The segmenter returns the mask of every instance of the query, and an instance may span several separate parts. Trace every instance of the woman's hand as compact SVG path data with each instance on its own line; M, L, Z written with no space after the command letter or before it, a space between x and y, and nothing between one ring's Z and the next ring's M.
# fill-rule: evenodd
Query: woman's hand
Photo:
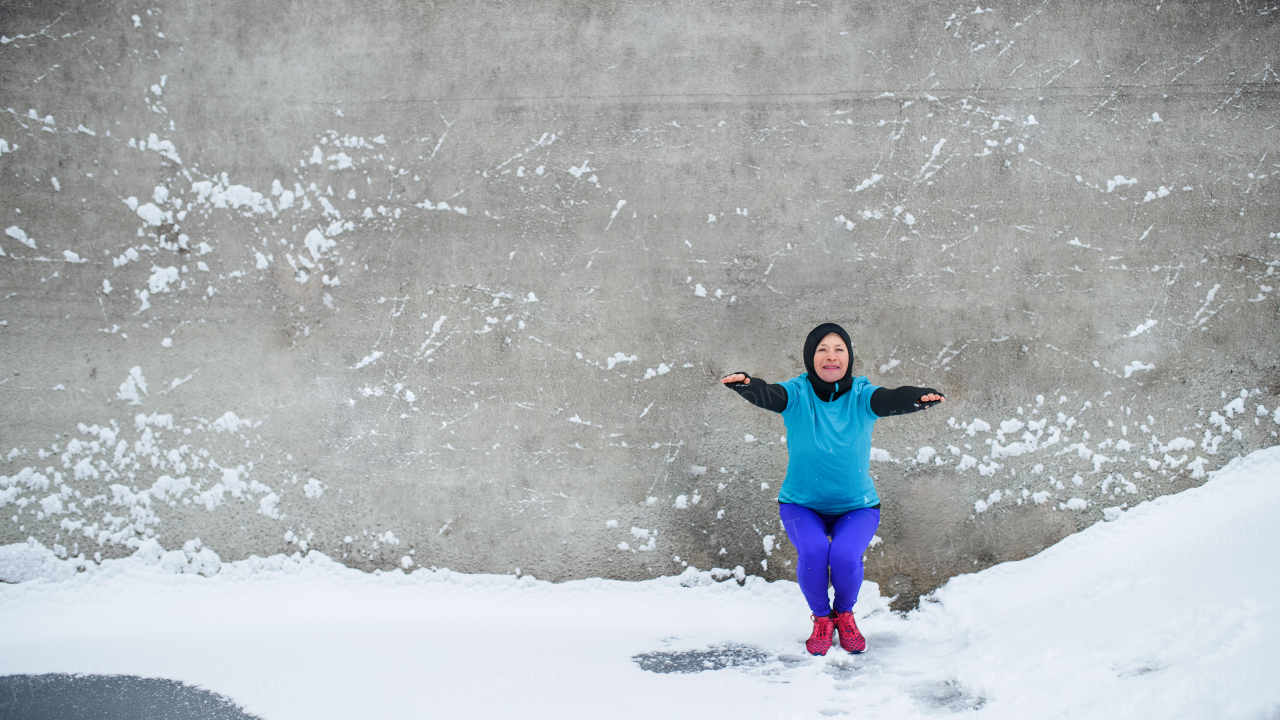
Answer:
M722 378L721 382L726 385L738 383L749 385L750 383L750 377L743 373L735 373Z
M935 402L945 402L946 399L942 394L932 393L922 396L918 401L922 403Z

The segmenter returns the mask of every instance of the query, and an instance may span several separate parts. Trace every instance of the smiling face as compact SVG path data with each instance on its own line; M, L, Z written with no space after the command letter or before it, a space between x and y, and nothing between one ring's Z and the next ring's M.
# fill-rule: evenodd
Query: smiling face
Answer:
M830 333L823 338L817 346L813 360L814 369L820 379L829 383L833 383L841 379L849 366L849 352L843 339L837 333Z

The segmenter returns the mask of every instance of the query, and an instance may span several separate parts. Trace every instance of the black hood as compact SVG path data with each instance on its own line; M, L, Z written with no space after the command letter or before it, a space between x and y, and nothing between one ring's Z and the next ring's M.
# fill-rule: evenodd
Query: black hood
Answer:
M804 361L808 374L807 378L821 401L829 402L848 392L851 386L851 378L853 359L853 348L850 336L842 327L833 323L823 323L812 330L806 339L803 353ZM849 357L844 376L834 383L825 382L818 377L813 362L814 355L821 340L832 332L839 335L845 342Z

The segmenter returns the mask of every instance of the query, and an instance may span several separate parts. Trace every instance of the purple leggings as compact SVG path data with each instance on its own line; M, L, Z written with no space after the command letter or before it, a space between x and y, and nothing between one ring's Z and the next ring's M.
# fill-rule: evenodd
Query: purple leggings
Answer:
M856 602L864 575L862 557L872 539L880 521L880 510L876 508L857 509L840 515L826 515L797 504L779 503L780 515L787 535L798 552L797 580L813 614L820 617L829 615L832 608L828 596L828 583L835 588L834 609L838 612L849 612Z

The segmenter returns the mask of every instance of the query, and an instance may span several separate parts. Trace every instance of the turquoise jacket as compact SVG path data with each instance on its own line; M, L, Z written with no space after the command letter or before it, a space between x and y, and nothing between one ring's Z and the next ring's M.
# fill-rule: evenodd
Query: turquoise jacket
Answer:
M781 383L788 395L787 407L782 413L787 432L788 464L787 474L778 497L779 502L797 504L823 514L838 515L857 509L876 506L880 501L869 471L872 430L877 417L871 409L870 399L877 387L861 376L851 379L852 389L831 402L820 401L808 380L807 373Z

